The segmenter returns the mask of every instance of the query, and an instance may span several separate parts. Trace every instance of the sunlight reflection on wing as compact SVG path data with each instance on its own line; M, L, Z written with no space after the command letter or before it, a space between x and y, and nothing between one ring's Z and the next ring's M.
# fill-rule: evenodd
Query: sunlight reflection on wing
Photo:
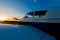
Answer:
M0 24L0 28L1 26L4 27L19 27L19 25L7 24Z

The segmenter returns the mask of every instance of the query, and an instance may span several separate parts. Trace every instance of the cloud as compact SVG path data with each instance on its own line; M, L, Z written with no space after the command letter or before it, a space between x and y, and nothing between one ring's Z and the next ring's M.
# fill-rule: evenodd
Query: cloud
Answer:
M33 1L36 2L36 0Z
M16 11L15 9L3 7L0 7L0 16L7 16L11 17L22 18L23 16L23 14Z

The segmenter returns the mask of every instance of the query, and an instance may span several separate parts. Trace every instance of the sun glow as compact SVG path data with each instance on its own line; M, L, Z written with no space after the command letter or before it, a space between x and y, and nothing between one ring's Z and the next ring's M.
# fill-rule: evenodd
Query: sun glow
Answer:
M6 19L9 17L1 17L0 15L0 21L8 20Z

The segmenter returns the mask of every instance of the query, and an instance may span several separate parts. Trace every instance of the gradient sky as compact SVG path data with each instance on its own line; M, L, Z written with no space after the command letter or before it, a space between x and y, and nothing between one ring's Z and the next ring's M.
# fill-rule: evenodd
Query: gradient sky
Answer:
M60 0L0 0L0 16L7 16L20 18L22 17L27 13L34 10L40 10L40 9L53 7L60 6Z

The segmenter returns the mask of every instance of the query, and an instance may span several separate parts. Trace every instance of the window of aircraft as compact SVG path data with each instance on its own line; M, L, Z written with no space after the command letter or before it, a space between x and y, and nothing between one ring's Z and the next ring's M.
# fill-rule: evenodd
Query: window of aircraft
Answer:
M45 13L46 15L47 10L42 10L40 11L30 12L26 14L24 18L45 18Z

